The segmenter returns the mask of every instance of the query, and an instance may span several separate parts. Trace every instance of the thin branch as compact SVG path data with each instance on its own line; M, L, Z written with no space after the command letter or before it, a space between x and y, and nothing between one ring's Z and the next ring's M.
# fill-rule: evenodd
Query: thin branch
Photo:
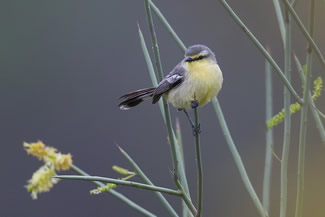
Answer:
M164 109L166 120L166 124L169 136L173 162L174 171L177 175L179 172L181 181L184 186L185 190L185 194L186 192L189 196L189 190L187 182L187 180L183 163L181 160L181 157L178 149L176 146L177 141L176 140L172 125L170 113L169 106L164 98L161 100L163 101ZM148 24L151 34L152 42L154 50L154 54L156 62L158 73L158 77L160 82L163 78L163 73L160 58L158 44L152 19L150 0L145 0L146 13L147 17Z
M325 118L324 114L320 112L316 106L314 101L312 97L311 91L309 89L309 99L311 100L310 107L311 111L315 121L317 129L318 129L322 143L325 145L325 129L321 119L321 117L325 119ZM305 77L302 66L301 65L299 60L295 55L295 60L299 75L301 79L303 86L305 83Z
M162 187L154 186L146 184L130 181L126 181L118 179L108 178L96 176L86 176L68 175L57 175L52 178L64 179L69 180L74 180L93 181L97 181L106 183L110 183L118 185L122 185L132 187L139 188L147 190L156 191L169 194L183 197L183 192L179 191L180 190L175 190Z
M113 189L112 189L107 193L111 194L117 198L124 202L129 206L133 208L146 216L151 217L155 217L157 216L153 214L147 210L143 208L126 197L122 194L118 192ZM86 172L82 170L78 167L76 165L72 164L71 167L72 170L79 174L83 176L90 176ZM97 181L91 181L95 184L100 187L104 187L106 185L101 182Z
M291 133L291 129L290 100L290 95L289 91L285 86L284 91L284 109L285 113L284 120L284 132L283 143L281 163L281 167L280 190L280 217L286 217L287 211L287 196L288 164L290 145ZM285 51L284 49L285 55L285 74L290 83L291 79L291 27L290 18L287 10L285 10L285 28L286 32Z
M181 129L180 123L178 118L176 118L176 133L177 143L178 147L182 162L185 168L184 158L183 145ZM187 217L189 216L194 217L192 213L191 213L187 207L187 206L184 200L182 200L182 215L183 217Z
M311 35L305 27L297 14L294 9L291 5L288 0L283 0L284 3L286 7L290 13L305 37L308 41L309 42L311 47L318 58L325 72L325 60L320 50L313 39Z
M197 211L195 207L191 201L190 197L186 193L176 174L174 174L174 180L176 184L178 189L182 192L184 192L183 197L183 199L185 203L194 217L195 216L197 215Z
M119 149L122 154L127 160L133 168L138 176L143 180L146 184L154 186L154 185L151 181L144 173L141 169L136 163L122 148L118 146ZM178 215L176 212L163 195L163 194L159 192L155 192L157 196L162 203L167 209L171 215L171 216L178 217Z
M236 14L225 0L220 0L221 3L225 8L230 15L236 22L251 40L264 56L270 63L280 77L284 84L288 89L297 102L302 103L302 100L292 86L284 74L281 69L263 46L254 35L246 26Z
M200 146L200 137L199 133L196 133L195 137L196 147L197 166L198 175L197 176L198 181L197 186L198 191L197 208L197 213L196 217L200 217L201 215L202 208L203 194L203 174L201 157ZM194 109L195 125L195 129L199 129L199 122L198 109L196 106Z
M272 152L271 145L274 144L273 139L273 129L269 129L266 133L266 140L265 161L264 173L263 186L263 201L262 199L264 209L269 213L270 201L271 178L272 170ZM271 67L269 63L270 62L265 61L265 94L266 101L265 99L266 117L265 115L266 121L272 118L273 110L272 105L273 107L273 103L272 96L273 98L272 89L272 76Z
M144 37L140 28L139 23L138 26L138 32L140 40L140 42L144 56L147 66L152 83L154 87L158 86L158 84L156 76L152 63L147 47L145 41ZM166 120L164 107L162 99L158 101L162 117L166 125Z
M279 27L282 40L282 41L285 48L285 28L282 12L281 7L279 1L280 0L273 0L273 4L275 9L276 15L278 22Z
M301 114L300 124L299 143L298 161L297 184L297 189L296 210L295 217L302 217L303 205L304 183L304 171L305 157L305 153L307 126L307 119L308 109L309 105L312 100L309 93L310 87L312 67L312 50L311 43L308 44L307 60L306 62L307 66L307 70L305 78L303 97L305 103L303 104ZM309 32L311 36L313 35L314 23L314 18L315 0L311 0L310 13L309 28Z
M184 51L186 50L186 47L179 37L177 36L172 28L166 19L154 3L150 0L150 3L151 7L166 28L169 33L170 33L177 43L180 48Z

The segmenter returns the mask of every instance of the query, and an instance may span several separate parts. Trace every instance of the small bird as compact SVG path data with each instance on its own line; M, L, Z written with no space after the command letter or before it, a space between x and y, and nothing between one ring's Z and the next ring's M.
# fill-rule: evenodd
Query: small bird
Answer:
M118 105L120 109L127 110L137 105L147 99L152 98L152 104L157 103L162 96L176 108L180 111L184 111L192 126L193 131L193 135L197 135L200 131L199 126L196 130L193 122L189 116L186 110L207 104L212 98L216 96L222 87L223 79L222 73L218 65L214 54L207 46L201 45L192 45L186 49L185 58L175 66L173 70L155 87L147 88L134 91L121 96L122 102Z

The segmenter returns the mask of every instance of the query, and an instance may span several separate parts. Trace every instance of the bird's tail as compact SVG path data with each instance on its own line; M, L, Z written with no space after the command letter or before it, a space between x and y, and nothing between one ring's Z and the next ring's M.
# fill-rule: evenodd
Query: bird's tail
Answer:
M152 97L155 90L155 88L144 88L146 89L142 89L132 92L128 93L120 97L123 101L118 105L121 110L127 110L137 105L143 101Z

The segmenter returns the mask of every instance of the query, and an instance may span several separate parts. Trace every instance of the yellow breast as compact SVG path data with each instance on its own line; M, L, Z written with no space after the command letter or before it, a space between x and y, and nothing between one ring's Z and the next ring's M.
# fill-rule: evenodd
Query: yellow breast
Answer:
M223 77L220 69L216 62L209 60L201 60L199 61L189 62L185 62L184 66L187 72L184 80L178 87L173 89L168 93L167 100L171 103L178 108L191 109L191 101L195 99L199 101L199 106L202 106L208 103L218 93L221 88L223 80Z

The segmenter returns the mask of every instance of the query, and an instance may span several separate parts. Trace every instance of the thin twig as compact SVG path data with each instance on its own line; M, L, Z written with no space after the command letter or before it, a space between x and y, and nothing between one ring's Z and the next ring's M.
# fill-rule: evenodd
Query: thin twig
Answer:
M307 70L305 78L303 97L305 103L303 104L301 112L300 126L299 141L298 164L297 181L297 191L296 206L296 210L295 217L302 217L303 204L304 184L304 171L305 157L305 153L307 126L307 120L308 108L311 101L310 94L309 94L311 78L312 66L312 50L311 43L308 44L307 60L306 62L307 66ZM311 36L313 36L314 22L314 18L315 0L311 0L310 13L309 28L309 32Z
M269 129L266 133L266 140L265 161L264 175L263 182L263 201L262 199L264 209L269 213L270 201L271 179L272 169L272 150L270 146L273 144L273 129ZM268 61L265 61L265 94L266 101L265 99L266 116L266 120L268 120L272 118L273 110L272 105L273 107L272 92L272 76L271 67Z
M278 22L279 27L282 40L284 46L285 48L285 29L283 17L281 7L279 1L280 0L273 0L273 4L275 9L276 15Z
M140 42L144 56L147 66L152 83L154 87L158 86L158 84L156 76L151 60L147 47L145 41L144 37L140 28L139 23L138 26L138 32L140 40ZM162 117L166 125L166 120L164 107L162 99L158 101Z
M241 20L236 14L225 0L220 0L221 4L223 5L230 15L236 22L251 40L255 45L262 53L264 56L270 63L280 77L284 84L288 89L297 102L301 103L303 102L302 100L292 86L281 69L278 65L263 46L254 35Z
M176 174L174 174L174 180L176 184L178 189L182 192L184 192L183 195L183 199L185 203L189 209L191 213L192 213L194 217L195 216L197 215L197 211L195 207L191 201L190 197L186 193Z
M285 86L284 91L284 109L285 113L284 122L284 132L281 165L280 190L280 217L286 217L287 209L287 190L288 168L288 162L290 146L291 130L291 126L290 103L290 95L289 91ZM287 10L285 10L285 27L286 33L285 50L284 48L285 56L285 75L290 83L291 77L291 27L290 18Z
M183 145L182 136L180 123L178 118L176 118L176 133L177 143L182 162L183 162L184 168L185 166L184 158ZM183 217L187 217L189 216L194 217L192 213L191 213L187 207L187 206L184 200L182 200L182 215Z
M173 162L174 171L177 175L179 172L181 181L184 186L185 190L185 191L189 196L189 189L188 187L186 175L183 163L181 159L179 151L176 146L177 141L176 140L175 135L173 130L169 107L166 100L163 97L162 102L163 100L164 109L166 120L166 124L169 136ZM148 24L151 34L152 41L154 50L154 54L156 62L158 73L158 77L160 82L163 78L163 73L160 59L159 52L158 44L152 19L150 0L145 0L146 13L147 17Z
M179 37L177 36L172 28L166 19L154 3L150 0L150 3L151 7L166 28L169 33L170 33L177 43L180 48L184 51L186 50L186 47Z
M286 7L290 13L297 24L299 28L302 32L303 34L310 44L310 46L315 53L319 60L324 70L323 70L325 73L325 60L320 50L313 39L311 35L305 27L297 14L294 9L291 5L288 0L283 0L284 3Z
M157 216L153 214L147 210L143 208L126 197L122 194L118 192L113 189L112 189L107 193L111 194L117 198L124 202L129 206L133 208L146 216L151 217L155 217ZM71 167L72 170L79 174L83 176L90 176L86 172L82 170L78 167L76 165L72 164ZM100 187L105 187L105 184L101 183L103 182L95 181L91 181L95 184Z
M197 166L198 175L197 176L198 181L197 186L198 191L197 209L197 213L196 217L200 217L201 215L202 208L203 194L203 174L201 157L200 146L200 134L198 131L195 136L196 148ZM198 108L196 107L194 108L195 126L195 130L199 129L199 123Z
M172 195L179 196L183 197L183 192L180 191L157 186L154 186L146 184L130 181L126 181L118 179L108 178L96 176L87 176L67 175L58 175L53 177L54 178L72 180L76 180L93 181L97 181L107 183L112 183L112 184L128 186L138 188L165 193Z
M316 106L314 101L312 97L311 91L309 89L309 98L311 102L310 104L310 108L316 124L316 126L319 132L322 143L325 145L325 129L321 119L321 117L325 119L325 118L324 114L320 112ZM294 56L294 57L298 71L300 77L303 85L305 84L305 76L303 70L303 69L298 58L299 57Z
M138 176L143 180L146 184L154 186L154 185L151 181L144 173L141 169L131 157L119 146L118 147L119 149L122 154L127 160L133 168ZM162 203L167 209L171 215L171 216L178 217L178 215L176 212L166 199L161 192L155 192L157 196Z

